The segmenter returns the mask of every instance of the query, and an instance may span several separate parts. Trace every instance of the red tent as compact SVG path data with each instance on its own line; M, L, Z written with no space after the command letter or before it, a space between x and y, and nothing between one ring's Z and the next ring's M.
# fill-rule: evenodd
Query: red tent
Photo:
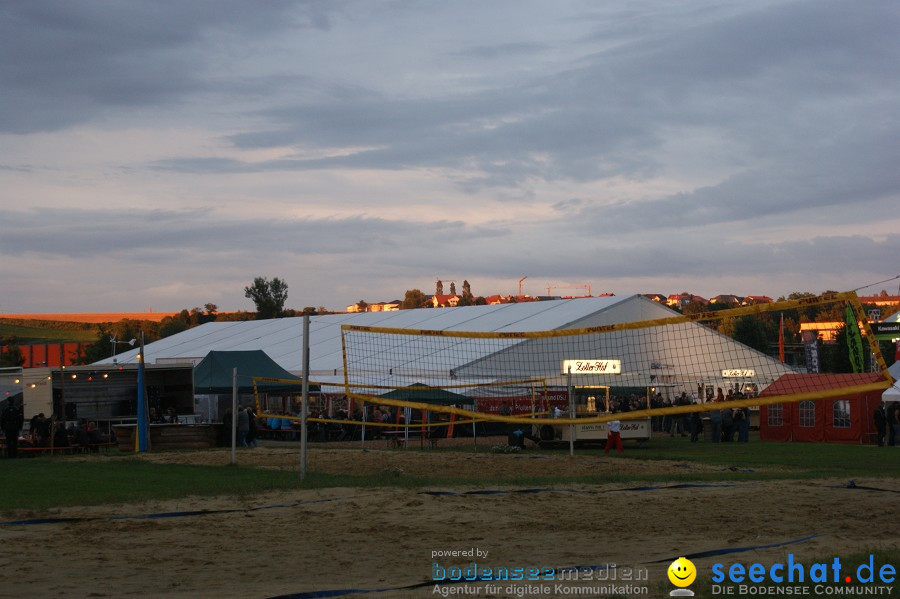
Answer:
M824 442L861 444L875 442L876 432L873 417L873 411L880 401L883 389L861 393L853 393L831 398L760 406L760 436L762 440L781 441ZM759 397L766 397L831 390L874 383L884 379L882 373L862 373L858 374L784 374L761 393Z

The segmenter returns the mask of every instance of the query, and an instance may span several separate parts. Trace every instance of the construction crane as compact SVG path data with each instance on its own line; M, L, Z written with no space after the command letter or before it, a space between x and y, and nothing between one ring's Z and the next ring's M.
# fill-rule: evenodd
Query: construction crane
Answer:
M524 280L528 278L527 274L526 276L521 277L518 281L518 295L520 298L523 294L522 284Z
M550 296L552 289L580 289L585 291L583 297L591 297L591 284L580 284L578 285L571 285L547 286L547 295Z

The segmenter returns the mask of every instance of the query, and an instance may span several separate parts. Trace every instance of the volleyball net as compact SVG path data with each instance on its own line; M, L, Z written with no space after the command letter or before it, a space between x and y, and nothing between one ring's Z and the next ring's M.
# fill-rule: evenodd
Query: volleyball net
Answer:
M784 403L831 398L889 388L892 379L856 294L847 292L720 310L574 329L510 332L467 332L444 330L420 330L342 325L345 396L363 403L449 414L462 418L525 424L553 417L556 424L589 423ZM796 324L824 317L845 323L839 339L829 347L816 338L806 340L791 362L772 349L773 334L783 349L783 321ZM662 397L671 406L651 408L650 398ZM593 389L607 389L612 400L599 400Z

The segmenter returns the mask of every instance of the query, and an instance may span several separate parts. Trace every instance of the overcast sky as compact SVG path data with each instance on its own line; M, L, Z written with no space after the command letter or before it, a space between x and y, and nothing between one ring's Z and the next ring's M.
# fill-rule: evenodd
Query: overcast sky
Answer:
M350 303L401 299L408 288L433 293L435 279L469 281L475 295L517 292L518 280L531 295L578 293L571 285L590 284L592 292L782 295L795 291L849 290L900 274L900 4L895 0L853 2L628 0L616 1L415 1L30 0L0 3L0 312L179 310L214 302L222 310L254 309L242 290L257 276L280 277L289 284L288 306L342 309ZM896 281L860 291L898 290Z

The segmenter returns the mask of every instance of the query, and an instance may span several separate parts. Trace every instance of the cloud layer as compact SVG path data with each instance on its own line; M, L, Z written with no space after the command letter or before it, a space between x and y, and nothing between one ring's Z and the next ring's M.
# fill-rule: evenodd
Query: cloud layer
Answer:
M0 78L4 99L0 119L0 217L3 221L0 311L176 309L212 302L225 309L251 309L241 290L256 276L280 276L290 283L289 304L341 308L349 303L395 299L414 286L430 293L435 278L469 280L475 293L514 292L519 277L529 275L525 291L542 295L551 286L591 282L594 293L674 292L768 294L853 288L897 275L900 171L895 165L900 142L900 44L896 43L900 12L891 1L851 5L844 2L675 3L659 0L598 5L584 2L538 3L269 2L252 6L242 2L11 2L0 7Z

